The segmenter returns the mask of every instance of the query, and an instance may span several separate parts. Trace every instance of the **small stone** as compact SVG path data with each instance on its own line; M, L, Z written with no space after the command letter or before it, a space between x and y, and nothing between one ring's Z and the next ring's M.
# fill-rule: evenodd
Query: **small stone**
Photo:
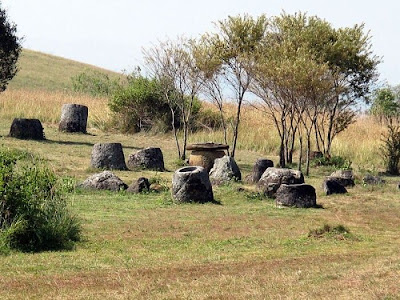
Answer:
M262 192L266 196L270 197L274 197L281 184L300 184L304 183L304 177L301 171L291 169L281 168L275 168L271 167L266 169L266 170L261 177L257 185L258 190Z
M363 182L363 184L370 185L380 185L385 183L385 180L378 176L374 176L370 174L368 174L364 176L362 180Z
M211 169L209 174L211 182L215 184L222 184L227 183L231 181L241 181L241 174L240 170L235 161L233 157L227 156L223 156L225 157L215 159L213 168Z
M337 194L342 194L347 193L347 190L339 181L332 177L329 177L325 179L323 183L323 189L326 194L326 195Z
M355 184L354 180L354 176L352 170L338 170L334 172L327 178L332 178L338 182L345 187L353 187Z
M135 181L128 187L127 192L136 193L148 192L150 189L150 184L148 179L144 177L140 177L139 179Z
M127 186L122 180L113 173L109 171L103 171L103 172L95 174L87 178L79 187L91 189L106 190L117 191L122 190L126 190Z
M283 183L279 188L276 194L276 201L278 205L288 206L292 207L305 208L316 207L316 195L315 188L310 185L306 184L294 184L288 185Z

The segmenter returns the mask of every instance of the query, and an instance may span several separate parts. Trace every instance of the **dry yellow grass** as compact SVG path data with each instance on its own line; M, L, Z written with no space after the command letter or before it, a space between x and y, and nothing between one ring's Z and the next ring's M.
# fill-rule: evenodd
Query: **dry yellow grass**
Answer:
M59 122L61 114L61 108L63 104L70 103L85 105L89 107L89 118L88 122L90 127L94 127L102 129L111 122L111 113L107 105L107 99L103 98L95 98L91 96L74 94L63 92L52 92L36 90L37 91L23 90L8 90L0 94L0 114L3 119L24 118L36 118L40 120L44 123L51 123L55 124Z
M0 94L0 116L4 119L11 120L16 117L37 118L46 123L57 124L59 121L62 104L69 103L83 104L89 106L89 127L103 129L109 128L112 120L112 114L108 107L106 98L93 98L92 96L61 92L36 91L24 90L9 90ZM356 122L334 140L332 151L334 155L339 155L351 160L354 166L361 169L375 171L383 168L383 162L380 152L381 138L385 128L367 116L360 116ZM242 150L257 151L269 155L278 155L279 138L272 121L262 112L250 106L243 106L241 125L237 147ZM223 131L210 131L206 130L190 135L190 142L202 142L206 141L223 142ZM228 115L233 116L235 107L228 104L227 109ZM232 126L228 125L228 142L232 140ZM216 109L210 103L203 103L206 108Z

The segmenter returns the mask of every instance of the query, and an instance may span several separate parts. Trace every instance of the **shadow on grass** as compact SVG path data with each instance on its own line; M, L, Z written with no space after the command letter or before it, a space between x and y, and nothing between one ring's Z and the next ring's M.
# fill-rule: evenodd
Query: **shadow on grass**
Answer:
M91 147L95 145L95 143L89 142L68 141L53 140L47 139L45 140L42 141L42 142L51 144L70 145L80 145L91 146ZM122 145L122 147L126 149L139 150L143 149L142 147L126 146Z

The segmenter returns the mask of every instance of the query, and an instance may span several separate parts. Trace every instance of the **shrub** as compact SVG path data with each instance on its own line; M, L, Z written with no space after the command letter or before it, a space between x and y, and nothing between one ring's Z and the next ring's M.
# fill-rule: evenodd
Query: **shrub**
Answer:
M388 123L387 127L388 129L387 134L383 136L382 142L383 140L383 145L381 148L383 157L386 167L388 173L392 175L399 175L400 149L400 126L393 125Z
M336 169L341 169L346 170L351 169L352 162L351 161L340 156L336 156L328 157L323 156L323 157L313 159L311 163L315 166L331 166L335 168Z
M170 109L167 103L163 101L163 97L161 91L160 84L157 80L148 78L138 75L131 75L126 86L121 87L111 95L109 102L109 107L116 115L119 129L126 132L137 132L145 129L149 131L156 123L158 127L162 128L162 124L169 126L171 122Z
M76 76L71 78L74 92L86 93L96 97L103 96L111 96L115 91L119 89L121 85L120 80L116 79L112 79L106 74L102 72L90 70L86 70Z
M1 150L0 155L0 238L2 242L3 252L6 248L27 251L35 251L65 249L70 249L75 242L79 240L81 231L79 222L68 210L64 195L66 189L54 173L40 160L33 158L21 160L21 157L9 151Z

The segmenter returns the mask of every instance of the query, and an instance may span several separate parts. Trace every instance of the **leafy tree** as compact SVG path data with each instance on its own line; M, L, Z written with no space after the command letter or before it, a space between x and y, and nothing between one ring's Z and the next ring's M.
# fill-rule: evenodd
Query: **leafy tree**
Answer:
M163 98L169 106L171 113L171 122L177 148L179 158L183 160L186 158L186 149L187 141L190 131L190 126L192 122L194 105L201 86L200 73L193 54L194 41L183 38L181 38L176 41L171 41L161 42L159 45L144 51L146 61L152 76L160 82L162 89ZM182 142L179 141L177 128L175 124L177 115L179 116L183 133Z
M372 100L372 105L370 111L371 114L378 118L380 122L392 123L400 118L400 95L396 93L395 88L388 86L379 89L375 91Z
M0 4L0 92L5 90L9 81L15 76L18 70L17 65L17 61L19 57L21 50L20 39L16 35L17 29L15 24L9 21L7 14L5 10L1 8L1 1Z
M375 91L372 101L372 105L370 110L371 114L378 118L380 122L386 124L387 128L387 132L382 138L383 145L381 146L382 154L388 174L399 175L400 149L400 95L397 87L386 86Z
M203 39L208 40L209 52L213 58L208 65L204 63L202 66L208 80L209 80L208 91L214 93L214 99L218 103L222 103L216 97L221 98L218 93L224 90L221 86L226 86L231 92L230 98L227 94L223 97L235 101L237 105L235 121L234 122L232 146L229 154L234 158L238 138L241 110L245 95L248 90L252 80L252 59L261 43L264 37L267 26L267 18L263 15L255 19L247 14L243 16L230 17L217 23L217 33L203 36Z

